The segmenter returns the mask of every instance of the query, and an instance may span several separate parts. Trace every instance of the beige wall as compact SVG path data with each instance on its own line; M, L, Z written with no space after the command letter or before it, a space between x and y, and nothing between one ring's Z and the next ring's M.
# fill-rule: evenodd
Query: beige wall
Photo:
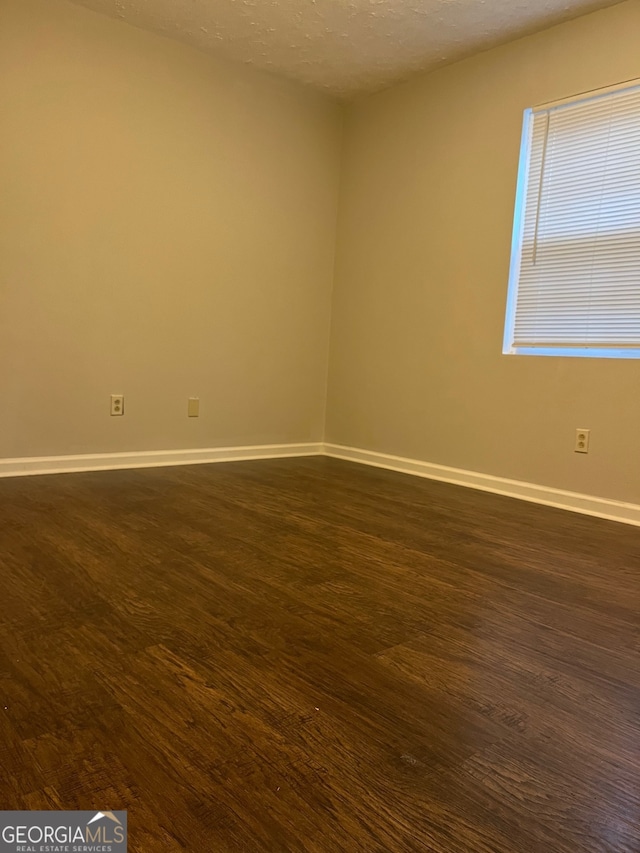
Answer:
M294 85L214 60L183 46L58 0L1 0L0 19L0 457L320 440L323 434L330 308L341 135L339 107ZM126 394L126 417L109 418L109 394ZM200 395L202 418L186 418L187 396Z
M505 356L501 354L514 200L523 110L528 106L640 76L640 3L633 0L486 53L355 103L347 117L334 303L327 441L623 500L640 502L640 479L637 468L640 427L640 361ZM588 457L572 452L576 427L592 429L592 450Z
M2 0L0 18L0 457L312 441L323 437L342 119L340 107L292 84L226 63L58 0ZM534 104L640 75L640 3L631 1L486 53L355 103L348 109L342 175L326 437L328 441L624 500L640 502L635 443L640 421L639 361L505 357L501 349L522 110ZM586 457L572 453L574 429L592 428L592 452ZM126 393L126 417L108 417L109 394ZM202 418L186 418L186 397L202 398Z

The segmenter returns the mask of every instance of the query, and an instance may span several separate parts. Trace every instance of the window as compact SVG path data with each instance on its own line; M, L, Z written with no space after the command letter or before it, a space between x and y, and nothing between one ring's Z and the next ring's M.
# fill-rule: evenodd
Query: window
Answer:
M503 353L516 354L640 358L640 81L525 112Z

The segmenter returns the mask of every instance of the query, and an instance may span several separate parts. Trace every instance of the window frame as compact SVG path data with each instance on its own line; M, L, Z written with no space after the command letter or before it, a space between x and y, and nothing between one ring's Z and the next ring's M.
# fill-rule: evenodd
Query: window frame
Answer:
M610 359L640 359L640 345L631 347L601 347L589 345L567 347L563 346L530 347L516 346L514 342L518 292L524 243L525 215L532 149L534 116L539 112L577 104L581 102L604 98L617 92L640 87L640 77L599 89L581 93L526 109L524 113L519 158L511 248L511 253L502 354L509 355L605 358Z

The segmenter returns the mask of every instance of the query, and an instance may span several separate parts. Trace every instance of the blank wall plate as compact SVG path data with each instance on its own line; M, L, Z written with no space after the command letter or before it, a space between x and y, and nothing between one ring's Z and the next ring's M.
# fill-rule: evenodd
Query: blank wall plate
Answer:
M199 405L200 401L198 397L188 398L188 417L199 417Z

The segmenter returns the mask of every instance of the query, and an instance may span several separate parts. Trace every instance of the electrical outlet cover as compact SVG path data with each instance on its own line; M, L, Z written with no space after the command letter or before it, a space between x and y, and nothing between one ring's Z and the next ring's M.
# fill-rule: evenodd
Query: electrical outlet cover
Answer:
M583 453L585 454L589 452L590 430L588 429L577 429L576 432L575 448L574 449L576 453Z

